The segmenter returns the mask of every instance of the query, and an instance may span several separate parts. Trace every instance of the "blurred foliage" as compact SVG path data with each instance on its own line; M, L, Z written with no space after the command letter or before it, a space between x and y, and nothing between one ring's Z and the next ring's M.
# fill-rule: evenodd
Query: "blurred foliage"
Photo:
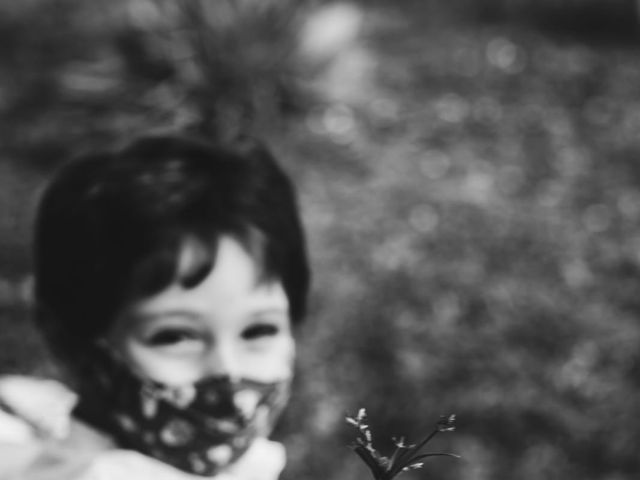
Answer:
M402 434L416 441L431 429L433 419L450 411L458 414L458 432L443 438L438 448L462 454L464 459L427 463L426 470L405 473L406 478L631 480L640 469L635 447L640 443L640 166L640 75L634 2L582 0L373 1L333 4L265 1L219 2L220 11L200 27L205 14L162 2L138 1L93 2L32 0L0 3L0 122L2 129L0 248L0 367L5 371L49 372L46 355L27 322L29 302L28 243L34 196L50 169L71 151L98 147L143 131L196 129L223 140L245 130L265 135L297 181L315 269L315 285L310 319L300 332L299 373L292 405L277 435L287 443L290 461L284 478L363 479L368 473L346 446L351 439L343 416L366 406L377 439ZM629 19L616 27L610 19Z
M582 34L592 38L615 40L628 39L636 36L638 29L638 7L637 0L484 0L448 0L445 6L439 0L399 0L399 3L410 8L418 8L423 11L427 10L432 19L447 18L464 19L483 22L506 22L529 25L549 31L566 34ZM383 3L387 0L378 0Z
M238 135L268 129L281 113L295 108L295 89L290 56L295 45L294 37L301 14L308 2L281 0L261 1L251 0L210 2L206 0L175 2L164 0L119 0L98 5L80 0L42 0L21 3L18 7L11 2L0 3L0 34L3 63L2 87L4 92L2 109L3 149L17 156L26 156L33 162L52 164L79 148L90 148L147 130L196 130L225 141Z

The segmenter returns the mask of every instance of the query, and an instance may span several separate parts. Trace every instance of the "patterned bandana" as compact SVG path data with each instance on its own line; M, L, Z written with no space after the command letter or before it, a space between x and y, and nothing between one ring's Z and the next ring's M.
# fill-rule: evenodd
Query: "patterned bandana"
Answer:
M92 367L92 374L85 376L79 390L79 402L73 413L76 417L114 436L119 446L136 450L189 473L211 477L245 453L256 437L268 435L288 399L290 380L266 383L245 379L231 381L228 377L210 378L189 386L177 388L138 378L120 361L107 352L99 351Z

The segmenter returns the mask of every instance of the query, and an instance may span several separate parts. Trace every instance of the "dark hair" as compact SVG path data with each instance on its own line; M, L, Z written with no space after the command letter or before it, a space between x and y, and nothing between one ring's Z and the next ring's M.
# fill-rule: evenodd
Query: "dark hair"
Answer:
M108 328L114 317L127 300L159 292L176 279L179 249L186 236L195 236L207 249L208 254L202 263L178 280L188 288L200 282L214 265L218 238L225 234L231 235L243 245L261 267L263 277L280 279L289 300L292 323L298 323L304 315L310 276L304 238L292 183L266 150L255 143L224 148L193 139L171 136L141 138L119 152L90 155L73 161L60 170L44 193L36 220L35 267L36 320L53 350L67 362L76 362Z

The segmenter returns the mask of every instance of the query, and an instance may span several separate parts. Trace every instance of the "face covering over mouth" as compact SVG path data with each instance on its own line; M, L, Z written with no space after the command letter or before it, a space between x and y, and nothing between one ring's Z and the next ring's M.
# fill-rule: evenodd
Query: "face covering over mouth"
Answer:
M211 377L190 385L173 387L135 376L124 363L106 349L98 348L92 362L91 373L80 380L78 389L79 401L73 413L79 419L111 435L120 447L138 451L191 474L213 476L242 456L257 437L264 437L269 434L288 400L291 378L268 383L247 379L232 379L228 377Z

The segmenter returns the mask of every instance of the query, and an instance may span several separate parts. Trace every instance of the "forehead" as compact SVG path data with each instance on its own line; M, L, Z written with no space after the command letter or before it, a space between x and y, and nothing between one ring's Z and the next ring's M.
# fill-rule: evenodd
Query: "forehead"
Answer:
M195 285L185 285L183 279L192 276L209 263L210 252L205 245L194 237L186 237L180 247L175 278L167 287L159 292L133 303L136 311L143 313L154 314L168 310L191 309L196 313L201 311L205 314L212 309L222 313L240 314L244 311L250 311L260 309L279 309L287 312L289 304L280 281L266 278L262 273L262 268L254 256L249 254L243 245L231 236L223 235L218 240L212 268L206 268Z

